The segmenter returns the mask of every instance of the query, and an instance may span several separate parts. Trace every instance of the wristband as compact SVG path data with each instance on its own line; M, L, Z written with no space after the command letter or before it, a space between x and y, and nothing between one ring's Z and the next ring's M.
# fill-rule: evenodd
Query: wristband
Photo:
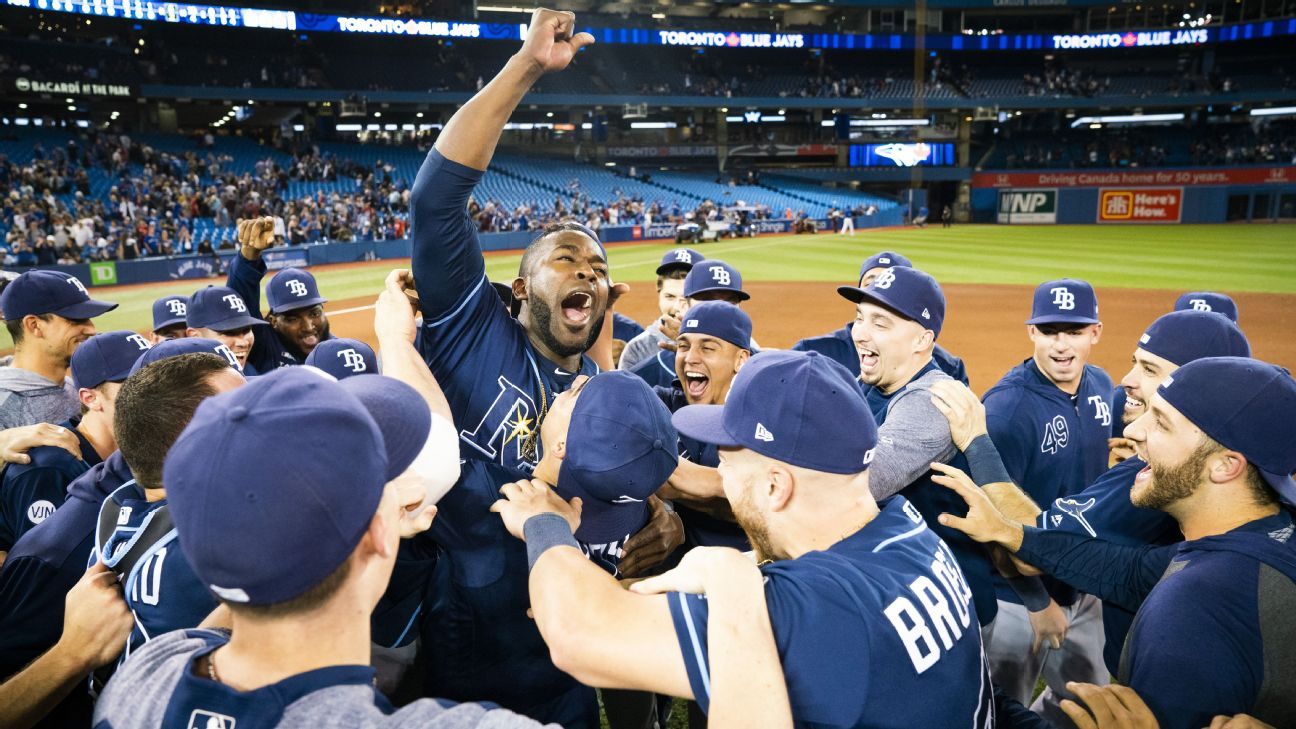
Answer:
M976 437L964 452L969 464L970 476L978 486L1002 482L1013 483L1012 477L1008 473L996 448L988 435L983 434Z
M527 550L528 562L528 571L532 569L542 554L550 548L562 546L568 546L579 549L567 520L556 513L547 512L533 516L527 519L523 526L523 532Z
M1029 577L1019 576L1006 579L1012 589L1022 600L1023 604L1029 612L1038 612L1048 607L1051 598L1039 577Z

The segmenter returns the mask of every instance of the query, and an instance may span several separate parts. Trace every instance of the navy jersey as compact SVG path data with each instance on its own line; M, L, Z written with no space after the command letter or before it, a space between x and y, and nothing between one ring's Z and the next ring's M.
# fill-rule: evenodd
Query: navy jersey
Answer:
M62 634L66 594L82 576L93 549L95 528L101 503L113 491L133 477L117 451L71 483L65 503L49 518L23 536L13 547L0 572L0 681L7 679L54 645ZM88 693L79 685L45 717L38 727L88 726L92 706Z
M1208 725L1213 716L1247 713L1273 726L1296 726L1296 644L1280 637L1296 634L1296 619L1290 607L1296 600L1296 547L1291 540L1295 528L1290 512L1283 511L1222 534L1162 547L1118 545L1083 535L1026 528L1019 556L1083 590L1138 611L1121 660L1119 679L1141 695L1164 729L1196 728Z
M1104 371L1087 364L1075 396L1067 394L1045 377L1033 359L1028 359L1007 373L983 398L989 435L1000 453L1008 474L1037 504L1046 505L1059 498L1080 492L1106 471L1108 456L1107 442L1113 417L1110 405L1111 383ZM1059 604L1067 605L1075 601L1073 590L1045 579L1051 595ZM1018 603L1022 601L1001 577L995 576L998 599Z
M1111 437L1118 438L1123 437L1123 433L1125 425L1122 418L1127 399L1125 388L1118 384L1113 387L1111 402L1112 404L1113 419Z
M644 331L644 327L637 322L625 315L615 311L612 316L613 320L613 338L624 342L628 342L632 339L640 334Z
M851 334L852 323L848 322L844 327L829 334L801 339L790 348L795 351L814 351L826 356L844 366L849 371L858 375L860 368L859 358ZM965 365L962 360L937 344L933 349L932 359L942 371L966 385L969 383Z
M684 526L686 547L701 546L716 546L731 547L740 551L748 551L752 548L743 529L737 524L691 508L677 500L673 505ZM690 438L681 433L679 437L679 457L698 465L717 469L719 462L717 446ZM669 387L654 386L654 392L672 413L688 404L683 392L677 385L673 384Z
M661 349L657 354L634 365L629 371L643 379L652 387L672 388L677 380L677 375L675 370L676 358L676 352Z
M218 606L218 602L194 572L180 548L175 528L147 547L147 552L124 578L124 598L136 621L121 660L126 660L131 652L156 636L176 630L196 627ZM107 508L109 500L120 509L116 527L110 535L99 538L103 545L102 559L111 567L119 556L133 545L133 538L142 531L150 518L167 504L166 500L148 501L142 488L132 480L110 495L102 508Z
M268 729L272 727L336 727L456 729L487 727L494 729L526 729L540 725L503 710L477 705L457 705L435 699L421 699L397 710L374 687L375 669L366 665L338 665L311 670L250 691L239 691L194 670L197 661L229 642L224 632L203 630L176 631L151 642L134 660L127 662L107 686L95 710L94 729L140 729L162 727L181 729Z
M884 502L877 518L825 550L762 566L769 616L787 684L793 718L801 727L972 727L978 729L993 727L992 690L971 591L950 549L928 528L922 515L901 496ZM706 597L671 593L667 598L693 694L704 711L710 706Z
M568 389L577 374L595 375L599 368L585 355L578 372L569 372L543 357L531 344L523 327L502 307L485 274L485 263L474 226L467 214L466 202L483 173L448 160L433 148L420 169L412 191L411 232L413 239L413 265L423 318L415 344L444 391L460 433L464 455L529 472L540 459L539 425L556 395Z
M0 485L0 551L9 551L21 536L53 514L64 502L69 484L101 460L92 445L76 428L79 418L60 424L76 435L84 460L79 460L63 448L52 446L42 446L29 450L30 464L10 464L4 467Z
M498 498L501 485L525 478L526 474L481 461L465 460L459 482L438 502L438 514L427 536L441 547L428 600L429 606L422 627L424 654L428 666L427 691L457 701L489 701L539 720L570 726L598 727L598 710L595 694L553 665L548 650L533 619L529 619L528 562L525 544L509 535L501 520L488 509Z
M1163 511L1135 507L1130 500L1130 491L1135 477L1147 464L1136 456L1112 467L1080 493L1055 499L1051 504L1044 504L1036 526L1042 529L1061 530L1100 538L1116 544L1135 546L1172 544L1183 539L1177 522ZM1102 608L1103 631L1105 636L1104 661L1109 671L1114 675L1118 670L1120 655L1135 612L1112 602L1104 602Z
M267 373L279 367L304 364L304 357L300 360L280 337L269 323L254 325L254 343L249 353L245 373L250 376ZM260 283L268 269L264 260L249 261L240 254L235 254L231 263L227 282L227 286L237 292L248 307L250 315L259 319L263 319L260 307ZM336 338L330 333L327 339Z
M939 524L938 517L942 512L964 517L967 512L966 502L951 490L931 481L934 472L930 470L899 492L925 517L929 526L952 550L972 591L977 614L983 625L991 623L997 613L993 577L996 573L984 548L958 530ZM887 394L875 387L864 386L864 395L879 428L879 438L888 437L882 429L890 411L889 405L894 399L928 374L939 369L933 360L917 373L906 386ZM957 451L948 461L949 465L967 472L969 467L965 455Z

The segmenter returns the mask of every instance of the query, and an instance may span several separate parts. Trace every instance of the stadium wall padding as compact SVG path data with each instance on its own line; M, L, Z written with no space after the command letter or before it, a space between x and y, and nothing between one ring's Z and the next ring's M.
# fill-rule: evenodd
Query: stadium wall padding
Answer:
M66 272L93 286L139 284L182 279L205 279L221 275L236 252L230 248L212 256L189 255L113 262L111 276L96 276L90 264L59 265L45 268ZM277 248L266 252L264 257L270 269L405 258L411 257L412 243L408 238L399 240L340 242L318 245ZM600 231L603 242L610 243L657 240L674 241L676 226L672 223L649 226L621 226L604 228ZM524 249L536 233L524 231L479 234L480 245L486 252ZM902 209L895 208L870 216L855 217L857 228L902 225ZM778 219L756 221L752 224L760 234L790 233L792 220ZM816 219L820 231L830 231L830 220ZM106 264L93 264L98 268Z

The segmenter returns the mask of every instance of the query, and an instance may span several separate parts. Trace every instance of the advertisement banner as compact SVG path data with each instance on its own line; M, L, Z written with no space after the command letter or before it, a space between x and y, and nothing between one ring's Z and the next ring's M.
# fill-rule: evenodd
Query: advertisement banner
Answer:
M1182 188L1153 188L1149 189L1102 189L1099 196L1097 218L1098 223L1178 223L1181 217L1183 196Z
M999 191L997 222L1003 224L1056 224L1057 204L1057 189L1014 189Z
M310 266L306 250L302 248L271 250L264 253L263 258L269 271L292 267L303 268Z
M1023 172L981 172L973 175L972 186L978 188L1074 187L1135 187L1257 185L1296 185L1296 166L1268 167L1175 169L1155 170L1092 170L1082 171L1070 170Z
M715 145L671 145L667 146L642 147L638 146L611 146L606 149L609 157L634 158L651 158L674 157L703 156L715 156L717 150Z
M195 257L176 258L166 259L169 266L169 277L173 279L199 279L217 277L223 275L224 267L220 259L213 257Z
M113 260L104 262L95 262L89 264L90 276L90 284L93 286L109 286L117 284L117 275L116 264Z

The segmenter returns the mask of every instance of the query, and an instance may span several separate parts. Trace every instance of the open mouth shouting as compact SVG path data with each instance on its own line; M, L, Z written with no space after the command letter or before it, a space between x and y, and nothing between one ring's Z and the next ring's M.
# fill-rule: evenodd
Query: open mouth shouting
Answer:
M710 380L709 376L699 371L693 370L686 370L683 384L686 392L690 400L697 401L703 399L709 386Z
M563 317L568 324L579 327L588 324L591 318L594 301L593 295L587 291L573 291L561 300L560 305Z

